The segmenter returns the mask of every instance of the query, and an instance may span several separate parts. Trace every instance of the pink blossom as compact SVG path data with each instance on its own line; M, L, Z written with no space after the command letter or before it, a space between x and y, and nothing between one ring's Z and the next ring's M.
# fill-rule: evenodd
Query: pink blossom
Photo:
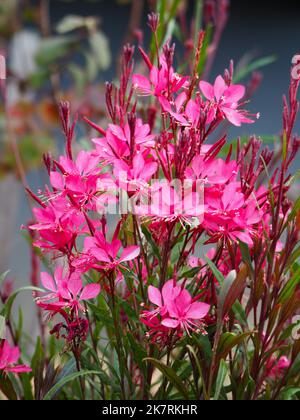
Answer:
M137 215L144 217L155 219L159 219L168 222L174 222L178 221L189 224L193 224L195 223L199 224L203 216L204 210L201 191L195 192L189 189L183 189L182 191L178 191L167 183L162 184L158 182L151 187L150 201L146 204L142 203L136 206L135 210Z
M242 110L238 110L239 102L245 95L245 87L241 85L232 85L228 86L222 76L218 76L213 86L205 81L200 81L200 87L201 91L207 100L209 101L207 109L208 114L207 119L207 123L210 124L216 117L218 112L231 123L236 126L240 126L244 123L251 123L255 122L247 117L247 112Z
M159 329L159 324L157 323L158 315L161 319L160 324L162 328L177 329L179 334L183 332L190 334L190 331L204 331L202 321L207 315L211 307L207 303L193 301L193 300L189 292L181 287L172 280L171 280L163 286L162 291L152 286L149 286L148 293L149 301L155 305L158 309L151 311L144 311L142 314L142 319L145 324L151 328L154 328L156 333ZM150 335L153 335L153 331L150 330Z
M70 198L73 204L77 206L80 210L84 206L91 209L95 209L98 180L105 176L100 175L101 169L99 166L99 157L96 157L90 152L81 151L74 163L71 159L65 157L61 157L59 163L56 163L60 171L52 171L50 174L50 179L52 187Z
M20 351L18 347L10 347L9 342L8 344L7 340L3 340L3 342L0 346L0 371L4 371L6 373L14 373L18 374L23 373L28 373L32 371L31 368L25 365L17 365L18 361L20 358Z
M87 272L91 268L102 270L110 271L120 267L124 267L124 263L131 261L138 257L140 253L140 246L130 246L125 248L120 252L122 245L121 241L117 239L113 239L111 243L107 242L105 236L100 232L96 232L94 237L85 237L83 253L73 260L73 265Z
M63 269L60 265L55 271L54 278L45 272L41 274L41 280L43 287L51 293L38 298L37 299L37 305L47 310L60 312L61 308L69 308L78 313L78 310L85 311L84 306L79 302L96 298L100 292L100 285L95 283L87 285L83 287L82 280L79 274L75 272L70 275L63 275Z
M30 225L30 229L38 232L41 238L42 239L35 242L35 246L47 249L56 249L61 250L67 246L72 248L72 245L81 231L82 224L84 223L84 217L81 212L74 208L70 202L65 197L57 196L52 197L49 194L49 199L46 207L40 208L35 208L33 211L37 221L37 223Z
M160 314L163 318L168 312L168 306L173 299L180 294L181 288L173 281L175 280L170 280L163 286L162 291L153 286L149 286L148 291L148 295L149 301L153 304L159 308L155 311L145 312L144 315L148 318Z
M201 330L202 326L201 320L203 320L207 315L211 307L207 304L202 302L193 302L192 298L190 294L187 290L182 290L181 292L175 299L171 299L167 306L169 316L162 320L162 325L166 327L174 329L180 328L189 334L191 330L192 331Z
M178 92L182 88L186 86L188 78L175 73L173 68L168 68L165 58L161 55L160 62L160 69L153 65L150 71L149 79L143 75L137 74L133 75L133 86L140 94L145 95L153 95L159 97L167 97L171 94Z
M240 191L238 183L232 183L225 186L223 190L213 189L207 189L205 193L205 199L206 209L204 225L217 242L221 237L236 242L239 240L246 243L251 246L253 243L251 235L253 226L261 221L261 214L258 208L255 200L246 200L244 196Z
M230 162L226 162L222 159L216 159L206 160L205 156L196 156L193 161L190 168L187 169L185 175L187 179L202 180L207 184L215 185L219 185L226 184L231 180L236 178L238 167L237 163L234 161Z
M278 361L275 356L272 356L269 360L267 364L267 376L272 380L280 380L283 376L285 371L291 366L291 362L286 356L282 356Z
M131 132L129 124L128 122L123 126L119 126L114 124L110 124L106 132L105 138L93 139L94 145L95 143L97 152L94 154L108 163L112 163L116 160L127 158L130 154L130 150L132 145ZM150 148L154 146L155 142L154 143L155 136L151 134L150 126L148 124L144 124L140 118L135 121L134 136L134 145L140 149Z

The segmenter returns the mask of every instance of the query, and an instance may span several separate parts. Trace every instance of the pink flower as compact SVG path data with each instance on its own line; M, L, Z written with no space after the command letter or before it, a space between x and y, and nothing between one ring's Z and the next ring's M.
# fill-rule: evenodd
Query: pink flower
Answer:
M138 257L140 253L140 246L130 246L124 249L120 252L122 245L121 241L117 239L113 239L111 243L107 242L105 237L101 232L96 232L94 237L89 237L85 239L83 253L74 260L73 265L87 272L91 268L110 271L120 267L125 268L124 263L131 261Z
M173 299L181 293L181 289L173 280L169 280L163 287L162 292L154 286L149 286L148 291L148 295L149 301L153 304L159 308L155 311L145 312L144 315L146 318L150 318L154 317L159 313L163 318L168 312L168 306Z
M218 112L231 123L236 126L240 126L244 123L251 123L255 122L247 117L247 112L242 110L238 110L239 104L238 102L245 96L245 87L241 85L234 85L228 86L222 76L218 76L213 86L205 81L200 81L200 88L204 96L209 102L207 110L208 114L207 121L209 125L216 117Z
M41 208L35 208L33 211L38 222L30 226L30 229L38 232L41 239L35 242L35 246L42 248L62 250L67 246L71 248L78 235L81 231L81 227L84 221L84 216L67 201L65 197L55 196L53 197L49 196L49 200L47 203L47 207Z
M182 290L180 294L174 299L170 299L167 306L168 310L169 317L162 319L162 325L166 327L174 329L179 328L186 332L188 334L190 334L190 331L194 331L203 329L203 325L201 322L207 315L209 313L210 307L208 304L201 302L193 302L192 298L190 294L187 290Z
M65 157L60 157L60 162L55 164L59 167L61 173L53 170L50 174L50 178L51 184L54 189L62 192L70 198L73 205L80 209L84 206L88 209L95 209L98 180L104 177L100 175L101 169L99 166L100 157L96 157L90 152L81 151L79 154L75 162Z
M158 166L157 162L150 159L145 160L145 159L142 153L140 153L135 155L133 159L132 164L128 164L121 160L116 160L114 163L114 174L116 178L116 183L123 189L129 192L137 192L144 189L144 188L148 189L148 183L155 173L157 172Z
M154 219L159 219L168 222L173 222L177 221L193 225L194 224L200 224L200 220L202 219L204 212L204 207L202 202L203 198L201 191L195 192L187 188L177 192L175 188L166 183L163 184L158 182L154 184L149 192L150 193L149 202L146 204L141 203L135 207L136 214L142 217L146 217Z
M148 293L149 301L155 305L157 309L153 311L144 311L142 314L142 322L151 328L150 333L151 336L159 331L159 325L157 321L161 318L160 325L165 333L165 328L170 329L176 329L180 336L183 331L190 335L190 331L196 331L198 330L204 332L203 324L202 320L206 317L211 307L207 303L193 301L191 296L187 290L183 289L172 280L171 280L163 286L161 293L157 288L149 285Z
M9 372L18 374L23 373L28 373L32 371L31 368L25 365L17 365L17 363L20 358L20 351L18 347L10 347L9 343L5 339L2 344L0 346L0 371L4 371L5 373L9 373Z
M213 237L213 242L222 238L231 240L235 242L239 240L251 246L253 243L251 236L253 229L253 225L258 224L261 219L261 213L257 208L257 204L255 200L246 200L240 189L240 184L236 183L232 183L225 186L223 190L211 189L207 189L205 193L205 199L206 209L204 225L205 227Z
M80 275L76 273L64 276L63 273L63 269L60 265L55 271L54 278L47 273L41 273L41 281L44 288L50 292L45 296L37 298L37 305L47 310L60 312L61 309L65 308L69 308L73 310L78 314L78 310L85 311L84 306L79 302L96 298L100 292L100 284L89 284L83 287L82 281Z
M228 183L231 180L236 178L238 167L237 163L234 161L230 162L226 162L222 159L216 159L206 160L204 156L196 156L193 161L190 168L187 169L185 175L187 179L202 180L207 184L216 185L220 185Z
M97 147L97 151L96 155L101 159L108 163L112 163L116 160L127 158L130 154L131 140L131 132L129 124L127 123L123 126L119 126L114 124L110 124L106 132L105 138L93 139L93 141ZM151 134L150 126L147 124L143 124L142 119L137 119L135 124L134 137L134 142L135 146L141 149L150 148L154 146L155 142L154 143L155 136Z
M277 360L275 356L273 355L269 360L267 364L267 376L272 380L280 380L283 376L285 371L291 366L291 362L288 358L284 356Z
M140 94L145 95L153 95L158 97L169 96L169 95L178 92L182 88L186 86L188 78L175 73L173 68L168 68L166 61L164 56L160 56L160 68L153 66L151 67L150 72L149 79L143 75L137 74L133 75L133 86Z

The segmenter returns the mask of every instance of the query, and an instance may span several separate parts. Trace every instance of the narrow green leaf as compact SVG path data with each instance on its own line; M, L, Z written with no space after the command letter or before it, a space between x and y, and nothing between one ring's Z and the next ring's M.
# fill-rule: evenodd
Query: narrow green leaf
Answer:
M214 400L219 400L220 395L225 382L226 378L228 374L228 367L227 363L223 360L221 360L220 364L217 378L216 383L216 389L214 397Z
M24 287L17 290L9 297L1 312L1 315L8 319L10 315L13 304L19 293L27 291L36 292L44 292L44 290L42 289L30 286L26 286L28 287Z
M9 400L18 400L18 398L12 383L8 377L3 375L4 374L0 373L0 390L8 399Z
M222 359L226 360L227 357L230 351L235 347L240 344L246 339L253 334L252 332L248 332L243 334L238 335L231 333L224 333L221 337L218 348L217 352L217 356L218 360Z
M285 389L281 394L280 399L286 401L293 400L296 395L299 394L300 396L300 388L298 387L292 387ZM297 399L296 397L297 401L299 399L299 395Z
M272 55L272 56L265 57L254 61L247 66L241 70L235 75L234 82L235 83L239 82L248 76L253 72L256 71L261 68L265 67L273 63L277 60L276 56Z
M187 279L192 279L201 271L202 267L198 267L191 269L187 271L186 271L179 275L179 280L182 279L186 278Z
M46 400L50 400L55 396L57 392L67 384L81 377L87 376L90 375L97 375L100 373L97 371L79 371L81 372L76 372L66 376L56 383L47 393L44 397L43 399Z
M207 263L211 269L214 275L221 286L222 286L225 280L223 275L218 269L214 263L212 261L205 257L205 259Z
M278 301L281 304L283 304L287 302L293 294L295 291L300 281L300 268L299 266L297 270L295 273L292 277L287 283L280 294Z
M147 362L152 363L157 369L161 371L163 375L167 378L180 393L186 400L189 400L189 396L187 392L186 388L184 384L180 378L175 372L174 370L156 359L152 358L145 358L144 361Z
M159 261L161 261L161 255L160 251L158 247L155 243L152 237L152 236L148 230L145 226L142 226L141 228L143 233L151 247L154 255L158 260Z

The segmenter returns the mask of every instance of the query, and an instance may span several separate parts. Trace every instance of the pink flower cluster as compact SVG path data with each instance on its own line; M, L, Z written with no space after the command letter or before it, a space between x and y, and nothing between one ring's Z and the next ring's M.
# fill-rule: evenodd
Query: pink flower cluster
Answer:
M58 267L53 278L46 273L42 273L42 283L48 294L38 297L37 304L52 315L59 314L66 320L63 326L68 332L68 338L74 322L78 326L86 309L86 301L98 298L101 281L105 290L114 293L115 289L110 282L121 281L125 270L143 278L143 285L149 285L147 256L142 251L139 239L143 240L139 225L145 223L157 244L163 245L177 226L189 230L194 241L194 248L184 254L183 266L193 252L199 237L204 234L207 243L237 244L240 240L252 247L256 237L265 233L269 227L269 196L263 188L256 190L255 183L272 157L270 151L263 152L263 159L258 159L260 142L254 137L245 149L238 145L235 159L231 147L226 157L220 157L220 153L226 142L226 134L212 142L212 133L215 137L226 121L236 126L253 122L248 112L243 109L244 86L232 84L232 71L226 71L224 77L219 76L213 85L176 73L173 67L174 49L166 45L157 65L152 64L145 52L140 50L150 72L149 76L133 75L133 48L127 46L124 51L123 70L120 87L107 84L106 100L110 123L106 130L85 119L101 135L93 140L93 148L89 151L82 151L74 159L71 145L74 133L74 124L70 123L69 107L66 103L62 104L61 113L66 140L66 155L57 160L46 156L45 160L51 184L41 196L30 193L40 206L34 210L36 222L30 226L37 238L34 244L43 252L61 260L66 269ZM158 311L143 313L142 321L153 331L172 330L178 333L202 330L202 322L211 306L195 299L182 287L163 278L161 282L161 292L150 285L148 290L149 300L158 307ZM132 201L133 222L135 243L130 242L122 230L128 217L121 214L115 233L108 230L105 210L110 204L121 205L123 194ZM176 180L189 186L182 200L182 192L171 183ZM92 271L98 279L98 283L86 284L85 274ZM153 96L154 104L144 105L144 96ZM200 181L202 196L197 194L197 185ZM161 185L162 178L168 182ZM59 334L61 325L55 331ZM153 270L158 262L153 262ZM152 205L148 201L151 195ZM183 201L189 205L182 206Z

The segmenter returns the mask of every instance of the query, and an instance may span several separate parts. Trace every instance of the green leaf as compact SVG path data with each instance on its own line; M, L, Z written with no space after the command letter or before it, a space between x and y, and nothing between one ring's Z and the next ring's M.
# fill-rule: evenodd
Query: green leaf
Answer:
M226 378L228 374L228 367L227 363L223 360L221 360L220 364L217 378L216 383L216 389L214 397L214 400L219 400L220 395L225 382Z
M127 333L127 338L129 342L131 351L132 351L134 359L137 364L140 368L141 370L145 372L145 365L143 362L146 357L147 357L147 353L145 349L136 341L131 333Z
M112 60L112 58L108 39L102 32L98 31L99 32L93 32L91 36L90 37L89 41L92 52L100 70L106 70L110 67Z
M299 266L295 273L292 277L287 283L280 294L278 301L281 304L283 304L287 302L291 297L294 293L300 281L300 268Z
M246 313L244 308L240 302L238 301L237 300L233 306L233 311L235 315L235 317L240 323L243 327L248 328L248 321Z
M161 261L161 255L160 251L158 247L155 243L153 239L151 234L146 227L147 226L142 226L141 228L143 233L146 238L147 241L150 245L152 249L154 256L159 260L157 261Z
M282 400L288 401L289 400L293 400L296 395L299 394L300 396L300 388L298 387L292 387L288 388L283 391L282 392L280 398ZM296 398L297 400L300 398Z
M179 275L179 280L182 279L192 279L201 271L202 267L198 267L191 269L187 271L186 271Z
M49 81L50 74L48 70L46 69L38 69L37 71L30 75L28 81L33 88L38 89L42 87L45 83Z
M252 273L253 272L254 272L251 259L250 250L248 245L240 241L239 240L239 244L243 260L248 266Z
M37 339L35 349L31 362L31 367L34 373L36 373L39 364L44 358L44 351L40 337L37 337Z
M256 71L261 68L265 67L273 63L277 60L276 56L272 55L272 56L265 57L254 61L244 68L237 73L234 78L234 83L235 83L239 82L244 79L248 76L255 71Z
M296 201L294 206L288 218L288 222L289 221L295 220L294 219L297 215L300 210L300 196L299 196Z
M64 387L67 384L81 377L87 376L90 375L97 375L100 373L97 371L79 371L81 372L76 372L66 376L57 382L47 393L44 397L43 399L46 400L50 400L56 395L58 391Z
M225 280L223 275L218 269L214 263L212 261L205 257L205 259L207 263L211 269L214 275L221 286L223 285Z
M120 305L129 319L137 322L139 319L137 315L135 310L131 307L129 303L124 300L121 300L120 303Z
M18 398L12 383L8 377L3 375L4 374L0 373L0 390L8 399L9 400L18 400Z
M83 69L77 65L73 63L70 63L68 67L68 71L69 71L74 81L77 91L82 93L86 84L87 80L86 73L85 69Z
M206 28L205 31L205 35L202 48L200 59L198 67L198 75L199 73L200 77L205 69L205 64L206 66L208 48L209 48L212 39L213 31L213 27L210 23Z
M82 28L92 29L92 28L96 27L97 24L95 18L91 17L85 17L77 15L70 15L66 16L58 23L56 27L56 31L61 34L63 34Z
M240 344L247 338L253 334L252 332L248 332L243 334L238 335L231 333L224 333L221 337L217 351L217 356L218 360L222 360L220 359L226 360L227 357L229 353L232 349Z
M7 320L10 316L10 315L13 304L19 293L26 291L37 292L44 292L44 290L42 289L30 286L26 286L28 287L24 287L17 290L9 297L1 312L1 315L5 317Z
M219 297L218 313L219 319L223 319L226 314L228 314L239 297L243 292L246 286L246 280L248 272L248 269L246 265L243 265L237 275L235 271L233 271L228 275L221 290Z
M93 304L89 303L87 303L87 304L89 308L93 313L97 320L98 321L99 321L104 325L110 327L114 325L112 317L107 309L101 308Z
M145 358L144 361L147 362L152 363L172 384L180 393L186 400L189 400L189 396L187 392L186 388L184 384L180 378L171 367L169 367L164 364L156 359L152 358Z
M56 36L44 39L41 44L35 58L38 65L42 67L46 67L50 64L55 63L56 65L57 60L64 58L66 54L70 52L70 47L75 44L76 38L72 36Z

